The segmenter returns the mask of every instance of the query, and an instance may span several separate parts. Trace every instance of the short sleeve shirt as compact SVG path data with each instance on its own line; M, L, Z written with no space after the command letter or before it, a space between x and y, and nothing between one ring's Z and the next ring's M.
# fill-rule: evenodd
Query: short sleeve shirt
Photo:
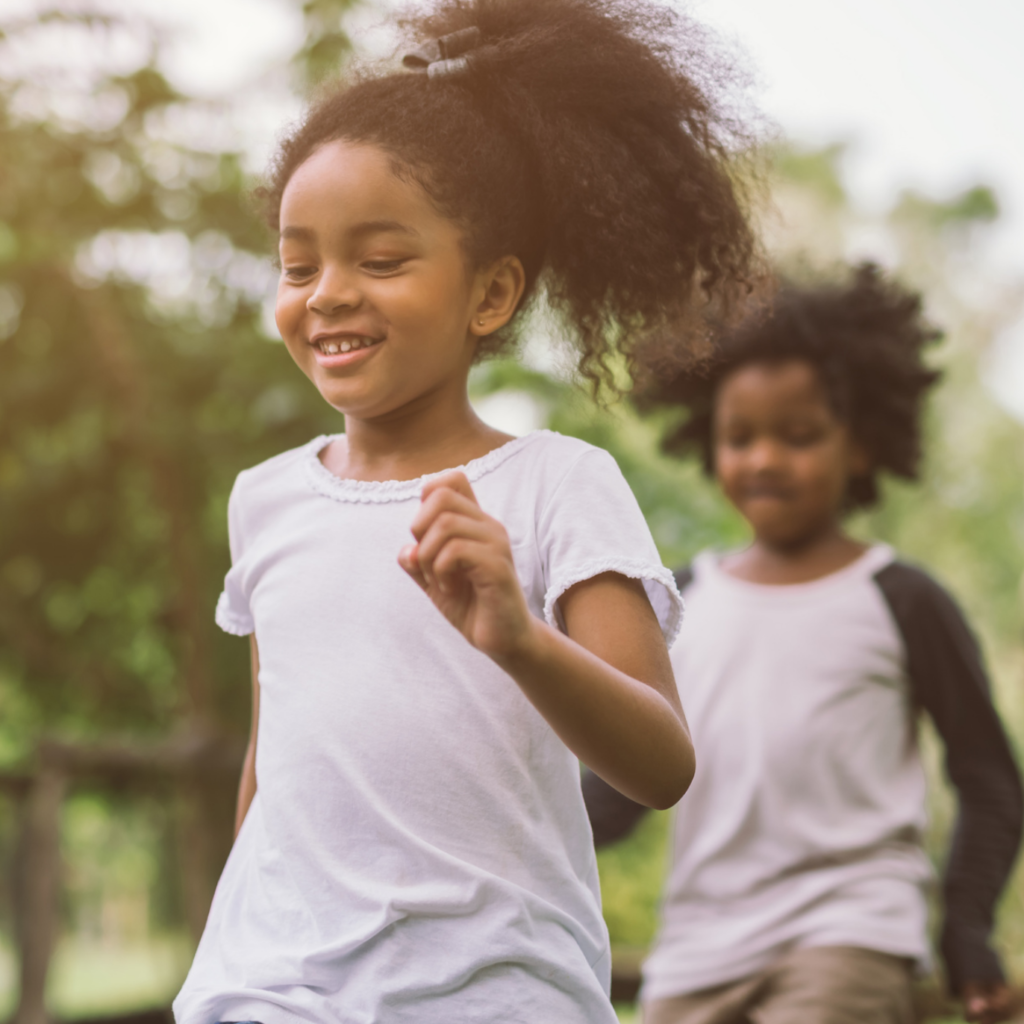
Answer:
M332 438L323 437L240 474L228 508L233 563L216 614L223 629L259 638L261 703L256 756L257 793L219 884L196 959L174 1007L179 1024L210 1024L222 1020L345 1022L614 1024L607 993L610 963L591 836L583 803L577 761L511 679L451 626L397 563L426 480L379 482L344 481L329 473L317 456ZM678 629L682 607L671 574L664 569L636 501L611 456L580 441L542 430L512 441L463 467L483 509L504 523L530 611L559 628L558 597L576 583L610 570L643 581L669 643Z

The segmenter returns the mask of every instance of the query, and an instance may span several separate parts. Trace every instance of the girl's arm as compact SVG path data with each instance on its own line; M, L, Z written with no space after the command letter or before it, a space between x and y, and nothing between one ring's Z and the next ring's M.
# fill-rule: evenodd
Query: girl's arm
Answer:
M259 715L260 694L259 681L259 656L255 634L250 634L252 686L252 712L250 733L239 786L235 824L235 837L237 837L256 792L255 760Z
M605 846L616 843L631 835L648 811L647 807L628 798L588 769L582 776L582 791L593 834L595 848L600 849ZM673 574L680 594L684 594L694 579L692 567L688 565L676 569Z
M399 561L467 640L506 670L566 744L593 771L629 797L648 806L664 808L676 803L689 785L695 768L694 755L661 629L641 583L608 572L571 587L559 601L568 637L531 615L516 574L505 527L480 509L465 474L454 472L435 478L424 488L423 501L411 528L417 543L402 550Z

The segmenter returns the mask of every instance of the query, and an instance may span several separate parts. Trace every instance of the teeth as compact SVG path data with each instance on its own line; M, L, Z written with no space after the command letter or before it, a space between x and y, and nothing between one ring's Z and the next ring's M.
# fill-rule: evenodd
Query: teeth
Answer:
M319 342L318 346L323 353L327 354L332 354L345 353L371 346L376 343L374 339L366 338L354 338L344 340L340 342L326 339Z

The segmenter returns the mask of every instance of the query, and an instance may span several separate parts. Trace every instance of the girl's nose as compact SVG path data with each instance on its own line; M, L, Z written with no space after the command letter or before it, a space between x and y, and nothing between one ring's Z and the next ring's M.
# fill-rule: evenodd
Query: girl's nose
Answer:
M344 274L325 270L320 276L316 288L306 303L308 311L330 316L342 309L353 309L359 306L363 298L361 293Z

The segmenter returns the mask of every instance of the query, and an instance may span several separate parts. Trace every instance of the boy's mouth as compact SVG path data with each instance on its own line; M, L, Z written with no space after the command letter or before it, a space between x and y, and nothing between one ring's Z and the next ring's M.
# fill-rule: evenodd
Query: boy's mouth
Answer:
M771 501L788 501L793 499L794 495L791 489L783 487L763 486L757 486L744 489L742 493L743 498L748 501L764 500Z

